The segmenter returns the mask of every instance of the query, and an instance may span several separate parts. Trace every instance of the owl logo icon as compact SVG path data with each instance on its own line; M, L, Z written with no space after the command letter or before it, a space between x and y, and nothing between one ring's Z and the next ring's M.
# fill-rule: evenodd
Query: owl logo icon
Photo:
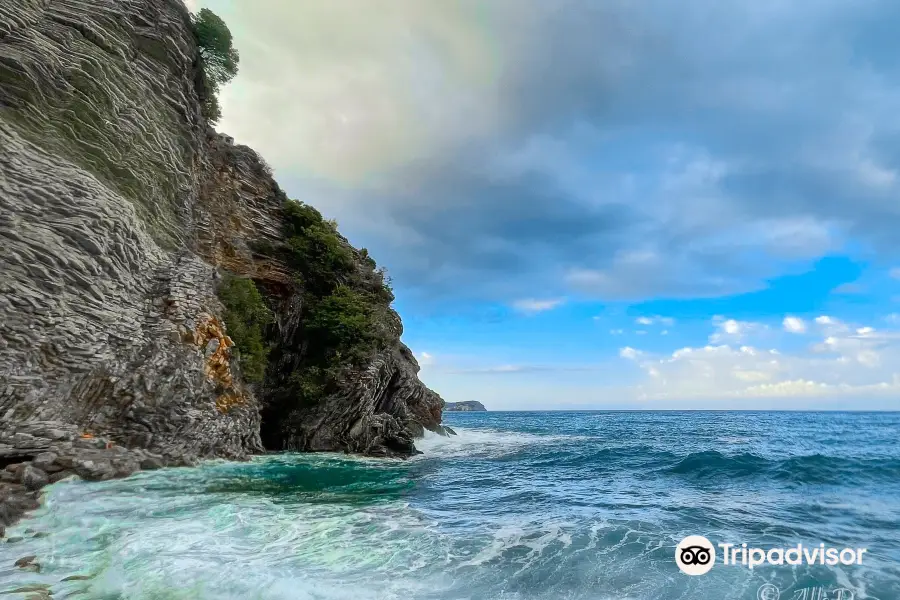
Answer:
M710 571L715 563L716 558L714 545L705 537L693 535L685 538L676 546L675 560L678 567L683 573L693 576L702 575Z

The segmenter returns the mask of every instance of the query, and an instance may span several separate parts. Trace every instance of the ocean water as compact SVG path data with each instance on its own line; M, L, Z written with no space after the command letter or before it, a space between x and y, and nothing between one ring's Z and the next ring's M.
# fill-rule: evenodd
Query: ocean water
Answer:
M43 508L7 533L25 539L0 545L0 593L34 585L49 587L55 599L280 599L727 600L900 600L900 413L569 412L565 413L490 413L449 413L444 419L460 433L455 437L430 436L419 444L425 454L408 461L364 459L337 455L272 455L241 464L214 461L196 469L166 469L106 483L64 481L50 488ZM691 533L713 540L767 548L803 545L868 548L861 566L728 566L717 563L708 574L693 577L682 574L674 563L675 544ZM27 572L13 566L15 559L36 554L41 572Z

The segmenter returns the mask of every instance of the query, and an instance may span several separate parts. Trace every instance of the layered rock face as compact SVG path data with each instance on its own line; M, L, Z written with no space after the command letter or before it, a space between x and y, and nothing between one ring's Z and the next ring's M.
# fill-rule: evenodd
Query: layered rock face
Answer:
M419 366L412 353L400 340L402 325L398 315L390 309L380 323L392 341L388 348L371 357L365 368L349 370L338 391L309 406L288 398L287 405L277 397L276 390L300 365L307 348L302 291L296 284L296 274L276 259L259 251L258 247L283 242L283 205L287 197L270 175L268 167L253 150L243 146L233 146L221 136L212 136L207 145L208 166L202 185L202 201L195 208L196 249L210 262L221 266L238 275L252 279L266 294L277 321L271 340L274 347L265 381L254 390L262 405L262 440L267 450L320 451L338 450L377 456L407 456L415 453L413 439L422 435L425 429L443 433L440 423L443 400L418 379Z
M284 195L252 149L235 147L206 127L197 95L198 54L186 9L179 0L0 0L0 461L13 466L17 457L35 459L26 446L34 440L15 435L39 423L42 430L69 432L55 443L54 454L84 450L78 439L103 438L115 447L143 450L173 464L213 456L241 458L264 450L260 432L267 401L267 382L255 387L245 383L223 321L215 288L225 269L258 282L277 317L272 339L284 347L279 356L301 351L302 335L296 335L300 299L291 272L276 260L253 253L254 242L279 239ZM412 438L425 428L439 429L441 399L419 382L411 353L399 341L399 318L395 343L342 385L342 391L309 408L271 413L262 434L273 442L267 449L342 450L380 455L408 455L414 451Z
M193 80L195 51L186 9L166 0L131 2L70 0L53 2L6 0L0 1L0 149L0 315L0 414L5 427L36 419L80 425L86 433L108 433L125 445L149 448L176 458L213 455L240 457L262 449L255 431L259 423L257 401L245 393L246 403L223 413L214 402L228 387L221 377L213 376L204 352L220 309L215 293L214 267L191 251L193 207L200 202L198 176L202 171L205 127L198 112Z

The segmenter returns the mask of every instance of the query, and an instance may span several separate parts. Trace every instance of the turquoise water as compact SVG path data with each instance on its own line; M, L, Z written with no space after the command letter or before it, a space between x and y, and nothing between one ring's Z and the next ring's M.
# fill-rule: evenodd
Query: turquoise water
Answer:
M363 459L333 455L287 455L264 457L242 464L213 462L196 469L169 469L102 484L67 481L51 487L43 509L8 533L25 539L0 545L0 592L35 583L51 587L53 598L144 599L281 599L770 600L774 585L783 600L900 599L900 414L838 413L588 412L580 413L455 413L445 418L461 435L449 438L430 436L419 444L426 454L408 461ZM684 576L673 563L676 542L690 534L766 548L797 545L868 548L862 565L734 567L717 564L706 576ZM13 568L15 559L34 554L42 567L40 574ZM70 575L87 575L90 579L62 582Z

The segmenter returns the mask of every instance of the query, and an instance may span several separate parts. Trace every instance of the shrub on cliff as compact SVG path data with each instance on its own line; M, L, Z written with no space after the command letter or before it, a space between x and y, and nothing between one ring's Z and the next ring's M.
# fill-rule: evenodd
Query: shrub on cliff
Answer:
M202 68L202 75L198 90L203 106L204 115L210 122L217 122L221 115L217 95L220 86L230 81L238 73L239 53L233 46L233 39L230 30L221 18L209 9L205 8L192 16L193 33L199 48Z
M341 284L331 295L319 300L311 310L306 322L308 336L311 342L328 351L329 359L345 359L355 363L364 360L369 353L377 348L379 341L377 323L375 322L377 302L369 295Z
M303 349L296 356L292 372L275 374L281 381L275 394L289 404L298 401L302 404L314 403L331 391L334 383L339 380L344 369L349 366L362 367L374 353L389 344L389 327L385 326L393 297L385 274L368 255L367 250L357 251L337 232L336 222L325 219L313 206L288 200L284 205L284 242L277 245L258 245L257 251L277 258L290 268L302 296Z
M273 321L273 315L265 304L261 295L252 280L235 276L230 274L225 276L218 290L218 296L226 308L224 318L228 333L239 351L241 368L245 381L256 382L263 380L269 350L265 340L265 327Z

